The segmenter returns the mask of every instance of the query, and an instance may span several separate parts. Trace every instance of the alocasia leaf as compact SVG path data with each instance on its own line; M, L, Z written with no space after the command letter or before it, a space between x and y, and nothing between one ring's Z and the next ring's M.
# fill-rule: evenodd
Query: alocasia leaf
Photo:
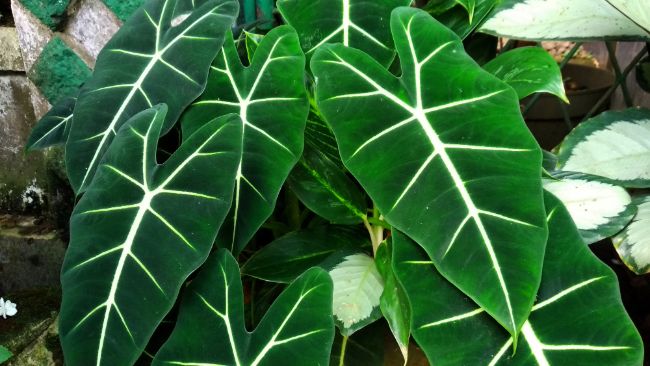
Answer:
M321 110L336 135L343 161L373 200L388 223L403 231L423 246L442 274L483 307L513 334L517 334L530 311L540 280L546 233L540 176L542 152L523 122L515 92L504 83L480 68L464 52L459 38L421 9L399 8L392 12L391 26L402 68L402 77L396 77L363 52L340 45L323 45L312 60L312 68L317 78L316 96Z
M227 250L221 249L207 261L198 277L192 282L184 293L177 324L171 336L155 357L153 365L197 365L272 366L285 364L298 365L327 365L334 336L334 326L332 316L332 283L326 272L321 269L313 268L304 273L285 289L271 306L254 331L249 334L244 323L244 296L237 262Z
M303 49L308 58L312 56L319 46L329 43L339 43L365 51L385 66L390 64L395 54L389 28L389 17L392 10L397 7L409 5L412 0L314 0L310 1L298 0L278 0L277 5L279 10L286 22L297 30Z
M644 40L650 37L647 32L621 13L606 0L503 0L497 7L486 22L481 26L480 31L499 36L517 39L540 40L601 40L606 39L629 40Z
M243 274L267 281L287 283L292 281L309 268L320 265L326 260L337 253L346 253L360 251L364 248L370 248L367 232L351 226L324 225L292 232L271 242L255 252L242 268Z
M166 103L169 107L163 128L163 133L169 130L189 103L203 91L210 64L222 45L225 33L234 21L238 8L237 2L232 0L149 0L129 18L99 54L93 75L82 88L74 110L74 117L66 147L66 166L71 185L78 194L86 190L94 175L98 165L120 127L133 115L158 103Z
M67 139L73 115L73 111L77 98L75 97L66 97L60 101L44 116L39 120L32 131L26 144L26 150L32 150L44 148L65 143Z
M631 220L636 212L636 206L632 204L632 199L625 189L603 178L579 173L556 172L552 179L543 179L543 185L545 190L551 193L564 204L581 234L585 243L590 244L614 235L621 231Z
M458 4L460 4L467 11L469 18L469 23L473 23L474 13L476 6L476 4L477 0L456 0Z
M457 6L442 14L436 16L436 19L452 30L462 39L464 39L470 35L484 20L490 13L496 4L498 0L455 0L458 2L463 2L471 6L470 3L474 2L473 12L471 18L468 18L468 9L463 6Z
M483 68L507 83L516 91L520 99L522 99L534 93L543 92L549 93L555 95L559 98L568 103L564 88L561 71L557 63L549 53L540 47L522 47L503 53L493 60L484 65Z
M469 365L496 366L500 365L579 366L604 365L612 366L641 365L643 360L643 346L640 336L625 311L620 298L617 279L613 271L595 257L583 243L568 213L557 199L547 194L549 236L541 286L530 317L526 320L515 352L512 347L513 339L480 308L437 273L424 252L403 234L394 232L394 267L399 279L405 288L413 308L413 336L432 364L444 366Z
M70 225L70 242L62 269L63 298L60 316L59 330L67 365L131 365L143 350L155 328L171 308L183 282L208 256L218 229L230 207L236 172L241 153L241 124L237 116L232 115L210 122L186 140L163 165L156 164L156 145L166 119L167 107L161 105L137 114L119 130L115 139L105 155L95 177L73 212Z
M613 238L614 245L624 263L634 272L641 275L650 272L650 196L642 196L634 199L633 202L637 207L637 212L632 222L620 233Z
M288 25L274 29L265 36L256 50L250 67L243 67L232 37L228 37L221 52L212 65L206 90L183 116L181 122L184 135L189 135L211 119L229 113L237 113L242 117L243 133L239 138L243 143L243 154L237 175L233 204L227 220L221 229L217 241L218 246L231 249L233 253L239 253L272 212L281 187L303 151L303 134L309 109L304 82L305 61L296 33Z
M381 320L379 320L350 335L346 338L339 333L335 334L334 342L332 348L329 366L354 366L358 365L369 366L386 366L385 362L386 344L385 335L387 331L386 323Z
M8 349L3 346L0 346L0 363L2 363L10 359L13 355Z
M609 111L580 124L567 136L560 146L558 156L558 168L567 171L580 172L605 177L625 187L636 188L643 188L650 187L650 110L644 109L629 109L621 111Z

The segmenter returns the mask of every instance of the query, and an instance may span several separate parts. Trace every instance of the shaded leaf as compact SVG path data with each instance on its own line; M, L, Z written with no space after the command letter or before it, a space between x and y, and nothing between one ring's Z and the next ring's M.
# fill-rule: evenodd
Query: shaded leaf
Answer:
M71 122L73 115L73 111L77 98L75 97L66 97L60 101L44 116L39 120L34 128L33 128L26 144L26 150L35 150L65 143L68 137Z
M245 328L243 316L243 292L236 260L225 249L221 249L205 263L200 274L185 291L176 328L154 359L153 365L245 365L249 366L285 364L289 359L292 365L327 365L334 334L334 326L331 313L332 283L324 270L314 268L304 273L280 294L253 332L249 333Z

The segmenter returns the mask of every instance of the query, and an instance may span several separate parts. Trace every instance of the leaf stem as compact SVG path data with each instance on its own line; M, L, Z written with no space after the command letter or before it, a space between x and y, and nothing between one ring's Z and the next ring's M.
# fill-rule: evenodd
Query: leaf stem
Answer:
M377 250L379 246L384 239L384 225L380 224L383 220L383 218L379 212L378 208L373 204L372 214L372 218L364 217L363 220L364 224L369 234L371 240L373 251L373 255L376 255ZM371 222L373 223L378 222L374 226Z
M342 339L341 348L339 362L339 366L344 366L345 363L344 362L346 349L348 338L347 334L345 337L344 335Z

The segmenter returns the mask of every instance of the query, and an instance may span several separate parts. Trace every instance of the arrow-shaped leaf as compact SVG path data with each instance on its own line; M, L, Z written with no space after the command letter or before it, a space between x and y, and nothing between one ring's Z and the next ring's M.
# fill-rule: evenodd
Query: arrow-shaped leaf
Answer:
M62 270L63 300L59 326L66 363L70 365L130 365L137 359L155 328L172 306L182 283L207 257L218 229L230 206L235 176L241 153L241 124L238 117L232 115L211 122L195 133L162 165L156 165L156 145L165 120L166 109L163 105L149 109L135 116L119 130L115 140L107 152L92 183L76 207L71 220L71 239Z
M66 148L66 165L71 185L77 193L83 192L90 183L100 161L121 125L133 115L158 103L167 103L169 109L162 132L168 131L188 104L201 93L204 88L210 64L223 43L224 34L236 16L238 4L231 0L150 0L130 17L99 54L93 76L83 87L74 110L75 115Z
M229 248L235 253L239 253L272 212L280 189L302 152L304 128L308 111L308 102L304 85L304 58L296 33L289 26L277 27L265 36L256 50L250 67L243 66L231 35L211 68L208 85L203 95L195 102L182 119L183 134L188 135L213 118L229 113L237 113L242 116L243 132L239 139L243 141L243 154L236 180L233 206L226 222L221 229L217 241L219 246Z
M544 272L536 303L529 318L524 324L516 352L512 348L512 339L479 307L438 274L424 253L403 234L394 233L394 267L400 281L404 286L413 308L413 336L431 362L437 365L480 365L493 366L502 365L577 366L606 365L610 366L641 365L643 360L643 343L621 302L616 275L596 258L583 243L567 211L560 202L549 194L547 200L549 227L549 239L544 264Z
M44 116L37 123L32 131L26 144L26 150L31 150L40 149L65 143L67 139L73 115L73 111L77 97L66 97L59 102Z
M332 316L332 283L326 272L317 268L310 269L293 282L278 298L269 309L253 333L246 331L244 320L244 296L237 263L230 253L222 248L207 261L199 275L187 289L183 299L177 324L170 338L156 355L153 365L222 365L247 366L280 365L288 363L292 365L327 365L334 335L334 326Z
M306 55L311 58L320 45L331 43L339 43L365 51L386 66L391 63L394 57L393 41L390 36L388 20L391 12L396 7L409 5L412 0L376 0L372 1L362 0L315 0L311 1L295 0L278 0L277 5L279 10L286 22L297 30L302 45Z
M402 76L397 78L375 61L360 51L339 45L324 46L312 59L312 68L317 78L317 97L320 108L335 133L345 165L364 187L389 223L403 231L423 246L442 274L483 307L513 334L517 333L529 313L539 284L546 233L540 176L542 153L521 118L516 94L507 85L483 70L464 53L459 38L423 11L410 8L398 8L392 14L391 25L402 68Z

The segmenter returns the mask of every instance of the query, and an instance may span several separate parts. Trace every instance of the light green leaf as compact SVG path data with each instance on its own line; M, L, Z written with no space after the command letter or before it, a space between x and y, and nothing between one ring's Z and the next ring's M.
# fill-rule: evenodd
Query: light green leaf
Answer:
M347 253L361 250L366 247L370 247L367 232L354 227L330 225L325 225L292 232L275 240L254 253L241 269L243 274L267 281L275 282L288 283L292 281L309 268L320 265L326 260L334 255L338 257L338 253Z
M380 298L384 287L382 279L372 258L364 254L353 254L344 258L342 262L329 271L334 285L333 300L333 310L336 322L342 335L347 336L380 318L381 314L379 310Z
M506 52L484 65L484 69L503 80L516 90L520 100L534 93L543 92L549 93L555 95L559 98L568 103L564 88L561 71L557 63L549 53L540 47L523 47Z
M221 249L207 261L199 275L185 291L177 324L171 336L155 357L153 365L199 365L270 366L286 364L301 366L327 364L334 335L334 326L332 316L332 283L324 270L312 268L297 279L278 297L254 331L250 333L246 330L244 319L244 296L236 260L226 250Z
M366 205L364 195L356 185L336 163L331 160L326 154L318 149L317 145L306 143L302 158L291 173L287 182L290 188L303 203L313 212L333 223L340 224L352 224L361 223L366 217ZM310 138L307 134L306 139Z
M388 20L391 12L395 7L409 5L412 0L314 0L310 1L296 0L278 0L277 6L285 21L297 30L304 52L310 58L321 45L329 43L339 43L365 51L385 66L389 65L394 57L393 43L390 36Z
M394 232L394 267L399 279L406 289L413 308L413 336L433 364L442 366L471 365L496 366L500 365L579 366L604 365L612 366L641 365L643 360L643 343L621 302L617 279L613 271L595 257L583 243L568 213L556 199L547 194L547 208L549 212L549 237L542 281L533 311L524 324L516 352L512 348L512 339L480 308L437 273L424 253L404 235Z
M633 271L638 274L642 275L650 272L650 196L642 196L634 199L634 203L638 209L637 213L632 222L618 235L613 238L614 245L624 263Z
M628 40L642 40L650 38L648 33L614 8L605 0L504 0L497 7L486 22L481 26L480 31L499 36L517 39L540 40L600 40L605 39Z
M250 64L252 63L254 54L262 40L265 35L257 34L253 33L244 31L245 37L246 55L247 53L248 63Z
M165 103L170 107L163 128L163 134L169 130L189 103L201 93L205 86L209 66L223 43L224 35L235 19L238 8L237 2L230 0L149 0L129 18L99 54L93 75L82 88L76 104L70 134L66 146L66 166L71 185L78 194L86 190L92 179L101 159L113 140L118 130L131 116L158 103Z
M578 229L585 243L591 244L614 235L622 230L630 221L636 212L636 208L633 204L630 196L625 189L609 182L605 179L578 173L555 173L552 179L544 179L544 189L551 193L565 205Z
M229 113L237 113L242 116L243 134L239 137L243 142L243 154L236 180L233 205L226 221L218 235L217 244L237 254L246 246L253 235L272 213L281 187L302 153L304 128L309 110L304 81L305 60L296 33L288 25L274 29L265 36L256 51L250 67L243 66L231 35L227 40L222 51L215 60L212 66L206 90L184 115L181 121L184 135L188 135L201 126L216 117Z
M77 98L75 97L66 97L60 101L44 116L39 120L29 136L26 146L27 151L44 148L65 143L67 139L73 115L73 111Z
M605 0L610 4L640 27L646 31L646 35L650 37L650 9L646 0Z
M11 358L13 355L8 349L3 346L0 346L0 363L3 363Z
M468 14L469 18L469 23L473 23L474 12L476 7L476 1L478 0L457 0L455 1L463 7L464 7Z
M590 174L605 177L625 187L636 188L650 187L650 110L644 109L629 109L622 111L609 111L582 123L569 134L559 147L559 169Z
M393 262L392 257L393 250L392 245L392 240L389 238L378 247L375 260L378 269L384 281L384 290L380 299L380 308L383 315L387 321L391 331L398 345L404 359L405 366L408 360L408 352L411 328L411 311L409 302L403 286L397 279L392 266Z
M529 313L539 284L546 232L540 175L542 152L521 119L516 93L504 83L480 68L464 53L459 38L424 11L410 8L398 8L392 14L391 25L402 68L402 76L397 78L375 61L360 51L340 45L323 46L314 57L311 65L317 79L316 95L321 110L335 133L345 165L365 189L389 224L405 232L423 246L443 275L481 305L513 334L517 333Z
M230 207L236 172L241 153L241 123L236 115L227 116L207 124L184 142L178 150L162 165L156 164L156 145L165 121L166 107L161 105L137 114L119 130L115 139L103 158L95 178L73 212L70 225L70 242L62 269L63 302L60 315L59 330L66 361L69 365L130 365L137 359L158 324L171 308L183 282L208 256L218 229Z

